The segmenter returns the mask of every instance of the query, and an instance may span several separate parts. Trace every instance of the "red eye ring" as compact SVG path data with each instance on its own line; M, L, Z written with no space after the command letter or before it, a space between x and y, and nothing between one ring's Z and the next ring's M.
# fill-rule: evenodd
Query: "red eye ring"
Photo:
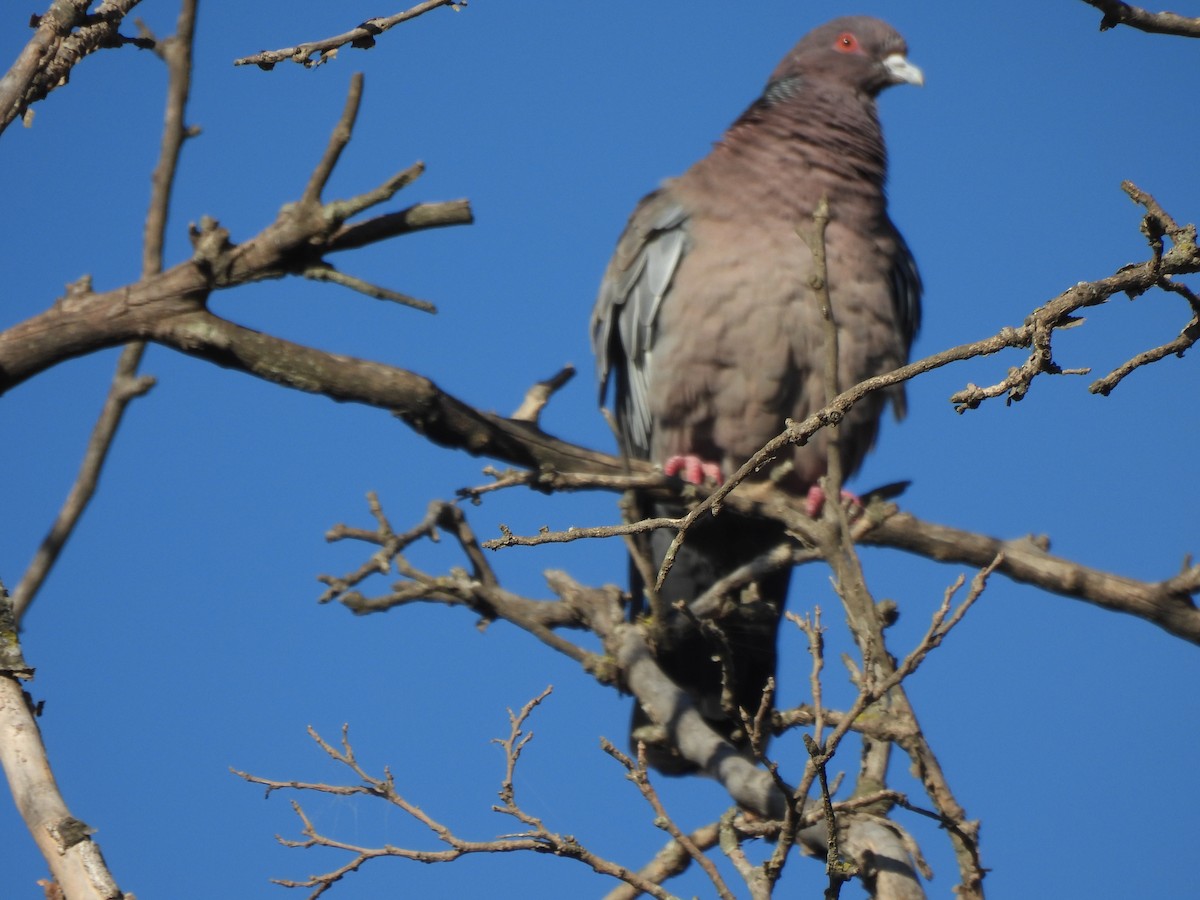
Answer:
M842 32L835 40L834 45L834 49L843 53L861 53L861 47L857 38L852 32Z

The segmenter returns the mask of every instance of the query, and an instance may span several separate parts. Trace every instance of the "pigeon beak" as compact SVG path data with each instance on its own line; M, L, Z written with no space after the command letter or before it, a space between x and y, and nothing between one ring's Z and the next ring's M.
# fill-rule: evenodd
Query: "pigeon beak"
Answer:
M882 63L893 83L908 83L920 86L924 86L924 76L922 71L916 66L909 62L903 54L895 53L884 58Z

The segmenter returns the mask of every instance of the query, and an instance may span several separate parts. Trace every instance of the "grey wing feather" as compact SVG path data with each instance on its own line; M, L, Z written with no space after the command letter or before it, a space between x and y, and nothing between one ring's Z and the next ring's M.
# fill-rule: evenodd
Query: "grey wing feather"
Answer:
M677 268L690 246L687 227L688 212L662 189L645 197L631 217L603 279L592 317L591 330L602 404L611 379L614 384L614 404L625 452L640 458L649 458L652 425L649 404L650 365L655 341L657 312L670 288Z
M904 238L893 226L892 231L897 244L891 272L892 299L906 361L921 322L921 299L923 286L915 260ZM893 407L897 419L903 419L906 413L906 400L902 384L890 392Z

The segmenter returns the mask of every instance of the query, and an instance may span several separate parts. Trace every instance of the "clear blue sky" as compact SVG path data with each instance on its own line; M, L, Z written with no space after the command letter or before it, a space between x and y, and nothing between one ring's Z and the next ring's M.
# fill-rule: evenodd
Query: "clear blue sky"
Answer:
M696 159L757 93L780 57L811 26L848 11L884 15L904 33L928 86L891 90L880 102L892 158L891 209L919 260L928 290L919 356L993 333L1070 285L1146 258L1137 209L1118 188L1131 178L1181 220L1200 219L1192 90L1200 43L1121 30L1099 34L1097 12L1078 0L1043 3L591 3L475 0L460 14L440 9L316 70L233 68L234 57L339 32L403 3L205 0L190 118L204 133L185 148L168 244L169 265L187 257L186 224L209 214L245 240L299 194L338 116L351 72L367 74L360 124L328 194L356 194L420 158L429 173L393 204L470 197L478 222L340 256L340 268L438 303L434 318L326 286L274 281L214 298L218 313L279 336L412 369L480 407L511 412L529 385L572 361L581 375L552 402L544 426L571 441L612 446L595 404L586 325L599 275L637 198ZM430 447L385 413L292 393L155 348L144 367L160 384L130 411L96 501L27 620L24 641L54 768L73 812L91 825L122 887L143 897L284 896L268 880L330 869L338 854L281 850L272 835L299 835L288 804L230 776L229 766L283 779L343 779L304 734L309 723L333 738L344 721L367 768L391 766L407 796L467 839L486 839L518 829L489 810L500 784L506 713L553 683L519 774L519 797L530 811L608 857L638 867L665 841L634 789L597 746L601 735L623 742L629 703L503 622L480 634L466 612L419 606L365 619L317 603L317 574L351 571L366 552L322 540L332 523L370 524L363 494L376 489L397 528L419 520L428 501L482 480L480 460ZM982 851L993 897L1182 896L1194 890L1197 777L1199 651L1148 624L997 580L957 632L909 683L923 723L962 804L984 823ZM946 398L967 382L993 383L1020 359L1012 354L942 370L910 386L910 420L888 425L857 486L913 479L903 504L919 517L1005 537L1048 533L1057 553L1136 578L1168 578L1200 544L1196 358L1172 359L1133 375L1107 400L1087 394L1087 378L1040 380L1025 402L956 415ZM39 312L84 272L107 289L136 279L150 171L157 153L165 70L153 55L130 49L89 58L37 111L32 130L14 126L0 139L6 326ZM7 395L0 406L0 578L14 586L70 485L116 356L108 352L62 365ZM577 863L512 854L433 867L379 860L347 880L332 896L597 896L612 886ZM1177 333L1188 317L1179 299L1156 294L1095 311L1056 343L1058 363L1103 371ZM509 493L469 513L481 535L613 522L616 499ZM868 553L873 589L902 603L893 649L910 648L960 567ZM616 543L504 552L493 560L510 590L546 598L541 570L562 567L589 584L623 580L623 553ZM299 797L320 827L345 840L436 847L432 836L377 802ZM14 809L0 801L5 897L33 897L45 869ZM727 803L714 785L687 779L661 785L668 807L687 828L715 820ZM947 898L957 876L944 838L921 820L905 816L937 873L929 895ZM833 656L845 640L825 576L802 577L791 608L825 607ZM803 641L785 634L782 700L805 700ZM28 3L0 12L0 53L6 67L27 36ZM173 28L175 5L149 0L137 10L160 35ZM795 861L795 891L817 891L820 865ZM786 767L798 772L803 754L795 740L777 745ZM848 694L835 663L826 681L835 702ZM446 548L419 558L430 567L457 564ZM704 882L690 875L671 889L708 895ZM895 785L923 799L898 762Z

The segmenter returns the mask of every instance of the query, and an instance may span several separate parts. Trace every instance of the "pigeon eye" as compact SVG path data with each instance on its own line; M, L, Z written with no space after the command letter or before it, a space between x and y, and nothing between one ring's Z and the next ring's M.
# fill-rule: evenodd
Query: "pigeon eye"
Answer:
M854 53L861 52L859 41L853 33L846 32L839 35L835 41L834 45L834 49L840 52L847 53Z

